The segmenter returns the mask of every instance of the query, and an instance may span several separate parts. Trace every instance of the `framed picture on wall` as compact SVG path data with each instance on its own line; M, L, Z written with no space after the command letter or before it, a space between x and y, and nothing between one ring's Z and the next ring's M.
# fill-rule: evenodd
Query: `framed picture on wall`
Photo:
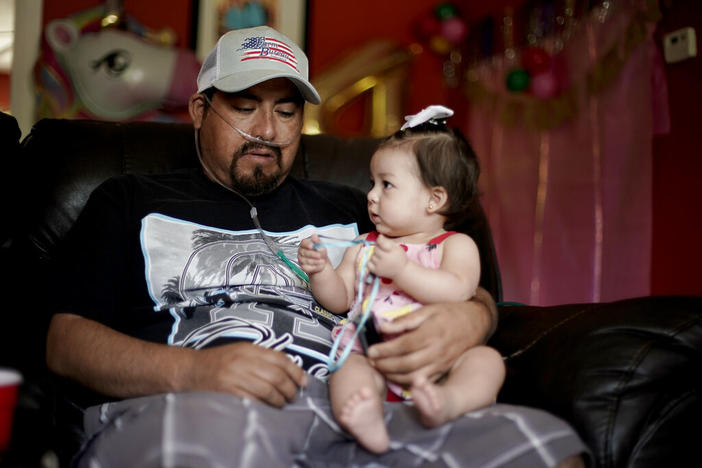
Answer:
M307 0L198 0L197 4L196 47L196 55L202 61L221 35L230 30L263 25L270 25L289 37L304 49L306 36L306 18Z

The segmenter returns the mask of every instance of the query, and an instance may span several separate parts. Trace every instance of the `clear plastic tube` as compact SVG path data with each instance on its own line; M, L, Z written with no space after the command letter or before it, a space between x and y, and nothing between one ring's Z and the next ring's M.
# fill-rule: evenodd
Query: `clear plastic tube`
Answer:
M253 143L276 148L280 148L288 146L298 137L298 131L294 132L293 136L288 140L280 143L264 139L254 136L235 126L216 109L209 98L205 95L203 95L212 110L229 126L238 133L246 140Z

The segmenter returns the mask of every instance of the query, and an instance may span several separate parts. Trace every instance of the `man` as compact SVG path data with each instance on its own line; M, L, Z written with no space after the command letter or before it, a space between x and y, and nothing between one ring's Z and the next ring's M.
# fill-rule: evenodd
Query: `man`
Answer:
M568 426L548 415L527 409L491 408L438 430L426 430L413 419L411 408L401 404L388 404L391 450L379 458L361 450L331 421L324 382L334 316L319 308L312 299L303 276L293 261L299 241L316 231L348 239L370 229L364 195L350 188L288 177L299 145L304 101L318 104L321 100L307 78L307 57L293 42L269 27L232 31L222 37L203 64L190 108L202 170L150 176L127 176L107 181L94 192L67 240L61 266L62 294L47 336L47 363L53 372L80 386L68 395L74 406L83 409L93 404L84 414L85 445L76 462L81 466L117 465L196 466L264 466L377 464L402 465L423 461L481 465L502 460L547 466L586 449ZM490 296L482 289L471 303L429 306L390 325L386 331L408 330L405 336L368 348L369 359L389 379L408 384L418 377L439 378L466 348L485 341L496 325L496 311ZM498 432L491 450L483 450L485 435Z

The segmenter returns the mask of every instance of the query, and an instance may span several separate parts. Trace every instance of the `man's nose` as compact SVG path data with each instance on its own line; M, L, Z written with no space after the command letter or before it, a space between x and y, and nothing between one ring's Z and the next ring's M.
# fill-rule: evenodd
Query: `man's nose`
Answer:
M252 126L249 132L252 135L267 141L274 141L276 134L276 129L274 117L274 112L265 110L261 110L253 117Z

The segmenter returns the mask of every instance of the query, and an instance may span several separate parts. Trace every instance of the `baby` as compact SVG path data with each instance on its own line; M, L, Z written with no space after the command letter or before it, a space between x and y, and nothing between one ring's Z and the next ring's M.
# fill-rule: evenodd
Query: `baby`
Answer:
M371 286L361 279L365 269L380 279L371 309L376 327L382 332L384 323L429 303L467 300L474 296L480 277L480 263L477 245L468 235L449 230L461 221L477 198L478 162L467 140L458 131L447 129L445 119L454 113L443 106L431 106L408 120L402 129L381 143L370 162L372 187L367 196L369 215L377 230L360 236L356 244L347 249L341 262L336 269L332 266L320 237L316 234L301 242L298 254L299 265L310 276L310 286L316 299L323 307L337 314L349 313L349 318L362 312L363 305L354 303L360 286L367 297ZM390 440L383 420L383 403L388 388L403 398L411 398L425 426L436 427L467 412L493 403L504 379L504 365L499 352L485 345L469 349L457 360L448 374L435 381L417 378L408 389L388 381L370 364L357 341L353 341L353 323L349 320L344 325L338 326L332 334L343 346L353 346L354 351L331 376L329 384L332 411L339 424L350 433L369 451L379 453L388 451Z

